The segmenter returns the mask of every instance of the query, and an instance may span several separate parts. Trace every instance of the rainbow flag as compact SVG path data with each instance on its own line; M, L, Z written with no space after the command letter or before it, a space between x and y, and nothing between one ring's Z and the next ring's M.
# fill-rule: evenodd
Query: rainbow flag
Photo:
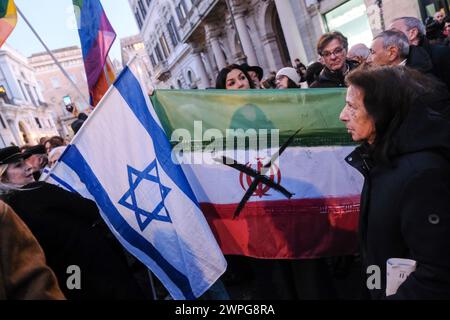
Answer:
M17 22L17 14L16 7L13 0L0 0L0 47L1 47L15 27Z
M96 106L114 80L115 76L110 63L108 63L107 59L109 51L116 37L116 34L107 17L99 0L73 0L74 9L77 19L79 35L81 43L84 62L88 83L90 97L92 106Z

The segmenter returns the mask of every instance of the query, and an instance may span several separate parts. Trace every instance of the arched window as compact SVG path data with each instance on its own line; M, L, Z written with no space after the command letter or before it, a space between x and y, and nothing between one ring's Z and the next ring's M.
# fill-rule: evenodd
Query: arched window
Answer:
M194 81L193 80L192 72L190 69L187 73L188 80L190 84Z

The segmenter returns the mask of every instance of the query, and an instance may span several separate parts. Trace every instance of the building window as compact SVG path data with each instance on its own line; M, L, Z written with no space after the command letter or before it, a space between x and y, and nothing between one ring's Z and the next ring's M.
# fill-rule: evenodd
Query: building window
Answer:
M33 94L29 85L30 84L25 84L25 87L30 98L31 98L32 102L35 106L38 106L38 104Z
M162 48L163 50L164 55L166 59L169 57L170 52L169 47L165 38L164 33L160 38L159 40Z
M143 20L144 22L147 14L147 12L142 0L139 0L138 3L138 5L142 15Z
M152 53L148 56L150 56L150 59L153 67L155 67L156 63L155 57L153 53Z
M140 15L138 9L136 9L135 13L135 17L138 24L139 29L142 29L143 25L143 23Z
M36 123L41 130L42 128L42 126L40 121L39 118L35 117L34 120L35 118Z
M28 100L29 102L29 98L25 92L25 90L24 90L22 82L19 80L18 79L19 86L23 95L23 96L27 102Z
M158 60L158 62L160 62L164 60L160 49L158 44L157 46L156 44L155 48L155 52Z
M3 84L2 86L0 83L0 98L3 98L5 102L5 103L10 104L10 101L5 88Z
M177 31L173 17L172 16L167 26L172 43L174 47L178 44L179 40L179 36Z
M184 0L181 0L179 4L176 8L176 11L181 25L182 24L183 24L187 17L187 8Z
M193 81L192 71L190 69L187 73L187 75L190 85Z
M33 88L35 95L39 102L40 105L41 103L41 101L37 90L36 87L33 87Z
M350 0L325 14L325 21L329 31L338 31L344 34L348 39L350 47L358 43L363 43L370 47L371 41L373 37L366 11L366 6L364 0Z
M183 89L182 83L180 79L177 80L178 87L179 89Z
M51 78L51 81L53 88L57 89L61 87L60 81L58 77L55 77Z
M0 115L0 121L2 125L3 128L6 129L7 129L6 125L4 121L3 116Z

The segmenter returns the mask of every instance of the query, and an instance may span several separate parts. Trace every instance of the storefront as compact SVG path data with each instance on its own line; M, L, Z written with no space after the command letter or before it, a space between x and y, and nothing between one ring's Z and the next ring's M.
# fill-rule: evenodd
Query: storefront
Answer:
M324 14L324 21L328 31L339 31L347 37L349 41L349 47L357 43L363 43L369 46L373 36L366 12L366 6L364 0L350 0L328 12Z

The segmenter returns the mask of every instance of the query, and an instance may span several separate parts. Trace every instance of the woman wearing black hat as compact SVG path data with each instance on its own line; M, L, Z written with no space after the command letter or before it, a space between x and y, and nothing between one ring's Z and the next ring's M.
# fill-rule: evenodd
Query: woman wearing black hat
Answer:
M0 150L0 190L3 200L13 208L31 230L43 248L49 265L55 273L61 288L68 299L144 299L151 296L146 295L135 280L129 268L124 252L119 244L111 235L102 221L96 204L92 201L53 185L42 182L34 182L31 167L23 161L27 154L20 153L19 147L9 147ZM70 278L73 273L68 272L73 265L81 271L79 280L82 287L78 288L76 278ZM67 287L72 283L76 289Z

